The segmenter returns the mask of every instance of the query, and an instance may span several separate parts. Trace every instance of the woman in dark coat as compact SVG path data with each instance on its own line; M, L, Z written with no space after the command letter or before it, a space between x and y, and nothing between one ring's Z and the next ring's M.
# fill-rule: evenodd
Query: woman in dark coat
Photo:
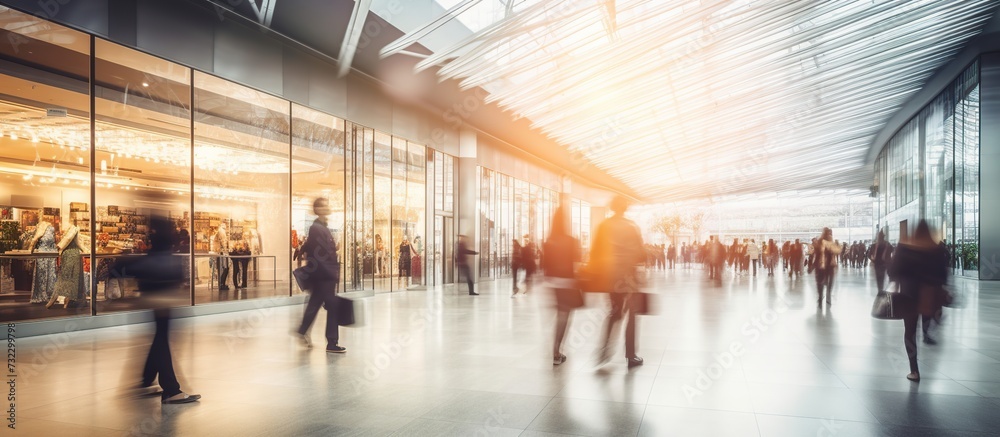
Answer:
M553 365L559 365L566 361L566 357L561 351L568 325L571 311L583 305L583 297L575 279L575 263L581 262L581 246L578 240L572 237L567 229L565 209L558 207L553 215L553 222L549 236L544 245L543 270L548 282L552 285L555 294L557 315L553 348Z
M918 317L923 318L925 343L934 343L927 336L926 328L933 317L940 311L942 304L940 297L948 278L948 254L934 241L927 223L922 219L918 224L912 241L900 244L895 250L888 272L890 278L898 283L900 293L907 298L904 310L904 344L910 364L910 372L906 378L912 381L920 381L920 376L917 362L916 333Z

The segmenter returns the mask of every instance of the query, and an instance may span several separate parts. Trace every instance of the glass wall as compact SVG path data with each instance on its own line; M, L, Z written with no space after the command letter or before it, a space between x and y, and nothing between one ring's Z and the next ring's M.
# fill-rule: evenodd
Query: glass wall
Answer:
M145 252L149 245L146 227L152 214L166 215L172 220L176 236L175 250L190 270L191 242L191 69L102 40L95 40L95 203L95 284L94 293L98 313L146 308L152 304L149 300L138 298L133 280L119 276L113 267L117 261L126 261ZM187 285L166 296L174 306L191 305L191 297ZM69 213L79 220L90 215L76 207Z
M342 290L389 291L427 284L432 262L442 263L439 281L452 271L448 256L454 243L455 158L409 141L367 128L259 91L0 6L0 36L10 44L0 45L0 107L0 318L11 321L98 314L149 308L150 303L140 298L135 279L116 274L116 263L141 258L149 248L148 228L151 214L162 213L171 220L176 233L172 249L187 267L185 283L171 296L173 306L190 305L302 293L291 282L291 270L305 261L298 252L314 219L311 204L318 197L329 198L333 213L327 223L341 249ZM428 227L427 219L440 218Z
M332 212L327 221L327 225L334 237L336 243L341 245L344 240L345 207L345 123L342 119L295 104L292 107L292 197L290 245L287 250L291 255L293 269L304 264L305 258L300 251L301 247L308 235L308 231L317 217L313 214L312 205L317 198L328 198ZM294 293L302 293L294 283L292 287ZM343 260L343 250L338 254Z
M478 204L480 268L479 277L484 278L491 277L495 278L509 275L513 244L515 238L522 245L530 241L540 250L551 224L553 212L558 205L559 197L557 192L499 173L484 167L478 167L479 177L479 200Z
M937 235L948 247L952 258L952 266L957 274L978 277L979 253L979 151L980 113L979 61L972 64L946 89L890 139L875 161L875 209L877 228L884 230L891 241L897 242L913 231L918 220L925 219L936 229Z
M7 321L88 315L92 312L88 283L89 259L81 255L90 251L92 156L90 119L91 39L88 35L4 8L0 8L0 37L5 43L0 45L0 110L0 260L0 319ZM57 247L64 237L73 240L63 247L74 247L60 258Z
M392 142L392 192L391 212L392 230L389 251L388 276L391 282L382 287L391 290L399 290L423 284L423 235L426 229L425 214L425 173L426 163L425 148L421 145L409 142L401 138L393 137Z
M290 105L287 101L197 71L194 75L194 209L192 229L196 276L195 303L202 303L288 294L290 230Z

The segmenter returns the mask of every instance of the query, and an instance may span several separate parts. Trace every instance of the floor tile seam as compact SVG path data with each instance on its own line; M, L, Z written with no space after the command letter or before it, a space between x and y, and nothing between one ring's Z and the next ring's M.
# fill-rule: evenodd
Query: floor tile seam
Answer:
M877 422L873 422L882 425L882 423L878 416L872 412L870 408L862 402L858 402L864 407L864 410ZM782 415L778 414L759 412L758 407L754 401L754 397L750 395L750 400L753 411L754 414L771 415ZM861 398L853 389L847 388L851 395L860 401ZM819 417L786 415L782 416L797 417L802 417L820 419L826 419L826 418ZM873 423L871 422L861 422L862 423ZM855 420L850 422L860 422ZM874 389L869 391L875 391Z
M550 407L552 403L556 398L556 396L552 396L549 400L528 423L525 428L522 432L526 431L531 428L533 424L537 421L540 415Z
M27 409L29 411L44 407L52 406L58 403L68 402L76 400L82 398L96 395L96 394L108 391L120 389L122 387L112 387L110 388L104 388L97 391L86 394L73 396L59 400L39 405L37 405ZM129 397L124 395L118 396L123 399ZM31 419L36 419L41 420L41 418L28 418Z
M778 417L802 419L823 420L830 420L831 418L824 417L802 416L786 414L764 413L753 412L753 416L761 416ZM889 426L899 426L897 425L883 423L874 416L877 422L868 422L855 420L851 420L832 418L832 420L857 424L866 425Z
M96 430L103 430L108 431L100 435L109 435L109 433L128 431L126 430L119 430L119 429L103 427L99 426L83 425L75 423L49 419L41 418L26 418L25 420L36 422L45 422L62 424L71 426L82 427L91 429Z
M979 381L967 380L954 380L955 382L971 391L976 394L980 397L988 399L1000 399L1000 396L988 396L984 395L978 391L974 388L964 383L967 382L980 382L995 383L1000 384L1000 382Z
M684 406L673 404L666 404L653 402L649 402L647 406L690 409L720 412L740 413L747 414L756 414L751 407L751 411L742 410L727 408L716 408L700 407Z

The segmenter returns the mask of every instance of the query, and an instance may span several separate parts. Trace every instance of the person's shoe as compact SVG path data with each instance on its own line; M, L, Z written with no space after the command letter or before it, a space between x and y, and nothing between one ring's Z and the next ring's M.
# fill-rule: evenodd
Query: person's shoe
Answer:
M476 296L480 295L478 294L480 293L470 292L469 295Z
M201 397L201 395L195 394L190 395L182 392L168 398L162 399L162 404L181 404L194 402L198 401Z
M560 354L555 354L553 358L553 365L558 365L563 363L566 361L566 357L564 354L558 353Z
M923 338L923 343L927 344L928 345L936 345L937 341L931 337L930 337L925 334Z
M909 380L915 382L919 382L920 380L920 376L918 372L911 372L905 377Z
M346 353L347 349L343 347L337 345L333 345L335 346L329 347L326 350L327 353Z
M643 360L640 356L639 358L638 356L627 359L627 363L629 369L630 368L643 365Z
M306 334L301 334L297 332L293 332L293 336L297 338L304 347L308 348L312 348L312 343L310 337Z

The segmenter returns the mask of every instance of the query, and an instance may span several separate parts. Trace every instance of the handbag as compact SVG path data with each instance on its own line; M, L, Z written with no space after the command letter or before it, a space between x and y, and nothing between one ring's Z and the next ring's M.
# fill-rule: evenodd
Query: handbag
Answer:
M297 285L301 290L305 292L309 292L311 287L310 286L308 278L309 278L309 272L306 271L306 267L302 266L297 268L293 270L293 276Z
M898 320L902 319L909 303L909 299L898 292L884 291L879 291L873 303L871 314L875 319L892 320Z
M637 315L647 315L652 314L652 299L650 293L640 292L630 293L629 310L630 311Z
M584 306L584 297L581 290L574 288L555 288L556 304L558 308L568 310L576 309Z
M334 309L337 323L340 326L349 326L354 325L356 321L355 316L355 309L353 300L339 296L334 296L335 305Z

